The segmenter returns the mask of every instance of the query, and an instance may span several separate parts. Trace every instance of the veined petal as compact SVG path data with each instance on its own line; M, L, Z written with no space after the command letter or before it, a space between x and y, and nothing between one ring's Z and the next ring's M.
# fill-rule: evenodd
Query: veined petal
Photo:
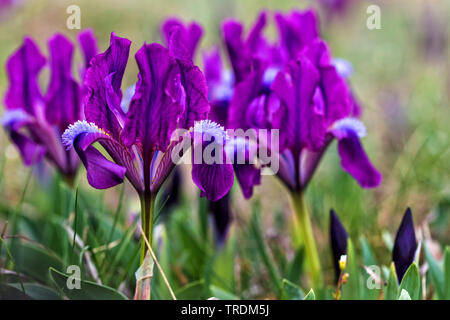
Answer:
M184 89L185 96L184 109L178 123L178 128L190 129L196 121L204 120L208 118L208 114L210 110L210 106L208 100L208 87L204 76L200 69L189 61L179 61L180 72L181 76L181 84Z
M46 119L52 124L56 124L62 131L70 124L81 118L81 93L78 83L72 77L71 72L73 52L73 46L70 41L61 34L57 34L49 40L51 71L51 77L48 91L46 97Z
M9 58L6 65L6 69L9 80L9 87L6 93L5 102L7 109L21 109L32 115L36 115L36 109L40 103L43 108L42 95L37 81L38 75L45 63L45 59L32 39L27 37L21 47L14 53Z
M85 114L88 122L93 122L108 132L118 140L121 129L120 120L115 116L121 112L120 105L111 105L110 101L121 101L122 96L121 87L121 83L127 62L131 43L128 39L116 37L112 32L110 45L107 50L91 59L90 66L86 72L85 79L85 83L88 92L85 103ZM106 95L114 95L113 99Z
M91 186L97 189L107 189L123 182L126 172L126 168L119 165L107 159L94 147L90 145L84 149L78 146L78 143L75 143L75 149L81 160L86 168L88 181ZM85 133L76 138L80 145L84 145L83 138Z
M343 169L352 175L363 188L371 188L376 187L381 183L382 177L375 167L371 163L366 154L358 137L365 135L365 128L361 121L352 118L348 118L339 121L334 124L330 131L338 140L338 151L341 158L341 165Z
M415 234L414 227L411 210L410 208L407 208L401 223L397 232L394 244L393 253L393 260L396 270L397 277L399 282L400 283L409 266L413 263L417 247L417 242Z
M111 139L108 134L99 128L93 123L89 123L84 120L69 126L63 134L62 137L63 144L69 149L73 146L78 155L86 168L88 181L91 186L98 189L104 189L112 187L122 182L128 169L105 158L92 144L97 141L103 139L109 140Z
M142 145L146 153L152 150L158 150L164 152L169 144L172 132L176 129L179 119L184 111L185 93L180 81L180 71L178 63L168 50L157 43L145 45L136 53L136 58L139 68L139 79L137 84L135 94L131 101L124 128L121 136L124 143L128 146L138 142Z

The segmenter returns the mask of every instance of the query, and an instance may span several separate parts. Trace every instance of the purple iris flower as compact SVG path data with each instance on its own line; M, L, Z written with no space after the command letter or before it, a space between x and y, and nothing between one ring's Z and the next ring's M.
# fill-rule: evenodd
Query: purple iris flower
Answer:
M397 276L399 283L400 283L409 266L413 263L415 256L417 248L417 242L415 234L414 227L411 210L410 208L407 208L401 223L397 232L394 244L393 253L393 260L395 267Z
M343 169L352 175L363 188L377 187L381 181L381 175L370 162L362 147L360 140L366 133L363 123L355 117L360 113L346 79L342 77L336 67L326 43L320 39L316 15L311 9L303 12L295 11L288 14L276 13L275 18L280 36L279 43L271 44L261 34L266 20L264 13L260 15L245 41L241 40L242 36L242 26L235 21L227 22L223 28L225 32L225 41L237 81L228 111L228 128L279 129L280 137L279 149L280 169L277 174L290 190L303 190L310 180L323 154L334 138L338 141L338 149Z
M333 258L333 265L335 270L336 280L338 279L341 271L339 265L339 261L341 256L347 254L347 244L348 234L346 230L339 219L337 215L332 208L330 211L330 222L329 233L332 252Z
M226 136L223 128L206 120L209 109L207 98L207 87L202 72L190 61L183 45L180 28L176 28L172 33L168 49L156 43L143 45L135 55L139 70L138 82L127 112L123 111L121 104L122 98L121 83L127 63L131 42L112 33L110 47L104 52L94 57L91 61L85 77L87 91L85 111L86 121L79 121L71 125L63 134L63 141L69 149L73 146L87 170L88 181L94 188L103 189L112 187L123 182L125 176L137 191L144 203L146 214L161 186L175 166L170 153L177 145L186 139L172 140L175 129L191 129L190 134L194 134L193 144L196 144L195 133L210 134ZM195 183L210 200L217 200L227 193L233 182L233 175L229 176L230 164L193 164L192 176ZM112 161L108 159L92 145L98 141L111 157ZM147 223L152 224L147 215Z
M69 183L73 182L79 163L78 159L74 151L64 149L60 138L61 134L69 124L83 118L82 110L83 106L80 85L71 74L72 60L74 48L71 42L61 34L57 34L48 41L50 56L50 80L46 94L43 94L38 83L38 76L46 63L46 59L40 52L37 46L31 38L25 38L21 47L8 59L6 67L9 80L9 86L5 98L6 111L3 116L2 123L19 151L25 164L30 165L36 164L44 157L57 168ZM84 37L85 31L79 37Z

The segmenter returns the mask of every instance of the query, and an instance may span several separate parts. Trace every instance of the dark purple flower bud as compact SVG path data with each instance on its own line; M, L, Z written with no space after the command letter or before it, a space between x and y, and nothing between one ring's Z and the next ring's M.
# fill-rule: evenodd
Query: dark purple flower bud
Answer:
M333 264L335 271L336 278L337 280L341 272L340 268L339 263L341 256L347 254L347 242L348 236L347 232L333 209L330 209L330 227L329 231L330 241L332 251L333 259Z
M411 210L412 209L408 208L405 213L396 235L393 251L393 260L395 267L397 276L399 283L400 283L409 266L413 263L415 256L417 248L417 242L415 234L414 227Z

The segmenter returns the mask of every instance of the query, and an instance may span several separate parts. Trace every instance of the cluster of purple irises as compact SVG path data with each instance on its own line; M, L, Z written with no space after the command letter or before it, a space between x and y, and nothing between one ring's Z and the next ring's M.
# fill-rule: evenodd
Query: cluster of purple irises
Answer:
M47 158L71 184L81 161L86 169L89 184L98 189L110 188L128 179L141 198L144 211L151 210L152 201L177 164L171 160L170 153L182 140L171 139L176 129L187 129L189 134L214 135L214 140L191 141L205 148L209 143L219 144L225 158L232 158L243 152L249 159L260 146L250 139L228 138L224 129L279 130L279 142L276 150L270 150L280 163L277 175L291 193L301 192L306 188L322 157L332 141L336 139L342 167L364 188L377 187L381 181L381 175L369 161L360 140L367 132L359 118L361 110L349 83L351 65L345 61L333 58L327 43L321 38L316 13L309 10L284 13L261 13L249 31L245 32L242 24L234 19L225 20L221 26L226 55L217 47L203 54L203 69L194 64L196 53L203 31L197 23L185 24L176 19L166 20L161 27L165 44L144 44L135 55L139 71L137 84L122 93L122 79L126 70L131 42L112 33L109 47L103 52L99 52L92 31L81 32L78 37L85 64L79 66L79 82L72 73L73 44L59 33L49 40L50 61L50 80L46 94L41 91L37 78L47 61L31 38L27 38L7 62L9 85L5 98L6 112L3 118L3 124L27 166ZM254 186L260 184L262 166L254 162L241 164L220 163L192 165L192 180L211 202L227 197L236 176L246 199L252 196ZM278 30L278 38L270 42L263 32L269 19L273 19ZM93 144L98 142L109 155L109 159ZM231 67L230 71L224 67L225 55ZM335 228L337 234L346 239L346 233ZM345 251L340 244L338 251Z

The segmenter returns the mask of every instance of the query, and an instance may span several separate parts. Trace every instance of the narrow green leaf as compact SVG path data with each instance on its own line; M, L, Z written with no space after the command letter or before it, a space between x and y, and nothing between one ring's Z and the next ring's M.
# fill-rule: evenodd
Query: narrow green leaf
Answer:
M429 250L425 243L424 242L423 248L424 246L425 257L428 264L428 271L430 275L432 283L435 288L437 296L440 299L445 299L444 282L444 274L437 262L432 255Z
M305 296L303 300L315 300L315 294L312 288L311 288L307 295Z
M256 209L257 205L255 205L250 226L250 230L257 245L257 249L263 263L267 269L272 285L276 291L277 298L281 296L282 289L280 283L281 285L281 277L269 252L264 240L260 227L258 209Z
M204 299L205 285L203 280L200 280L189 283L175 292L175 296L180 300L197 300Z
M231 293L223 289L213 285L211 285L210 288L212 295L220 300L238 300L238 297Z
M73 288L72 290L67 287L67 281L70 281L69 276L52 268L49 269L50 276L59 290L61 290L69 299L76 300L126 300L127 298L123 294L116 290L110 287L98 284L90 281L82 280L80 284L80 289Z
M54 255L50 251L38 246L23 242L17 242L16 246L12 248L11 252L18 270L23 273L43 283L48 283L48 269L51 267L62 269L62 261Z
M417 300L419 299L420 291L420 277L419 272L417 266L415 262L413 262L404 275L399 288L400 292L400 294L404 288L409 294L412 300Z
M54 289L35 283L23 283L23 287L25 288L26 294L28 296L33 299L40 300L60 300L60 296L59 295ZM19 290L21 290L22 286L20 283L10 283L12 284L7 284Z
M294 257L292 261L289 265L287 275L287 279L291 281L292 282L296 283L300 282L300 279L304 264L303 262L304 260L304 248L305 247L301 246L296 250Z
M342 290L342 299L347 300L362 299L361 275L357 259L355 250L351 240L349 238L347 245L347 267L345 270L349 275L349 277L346 284L343 285Z
M285 300L303 300L304 296L303 292L300 287L299 287L293 283L286 279L283 279L282 284L282 299Z
M444 257L444 270L445 288L446 295L445 299L450 300L450 246L448 246L445 248Z
M396 273L394 264L392 263L389 269L390 271L386 289L384 293L384 299L387 300L396 300L398 296L398 279Z

